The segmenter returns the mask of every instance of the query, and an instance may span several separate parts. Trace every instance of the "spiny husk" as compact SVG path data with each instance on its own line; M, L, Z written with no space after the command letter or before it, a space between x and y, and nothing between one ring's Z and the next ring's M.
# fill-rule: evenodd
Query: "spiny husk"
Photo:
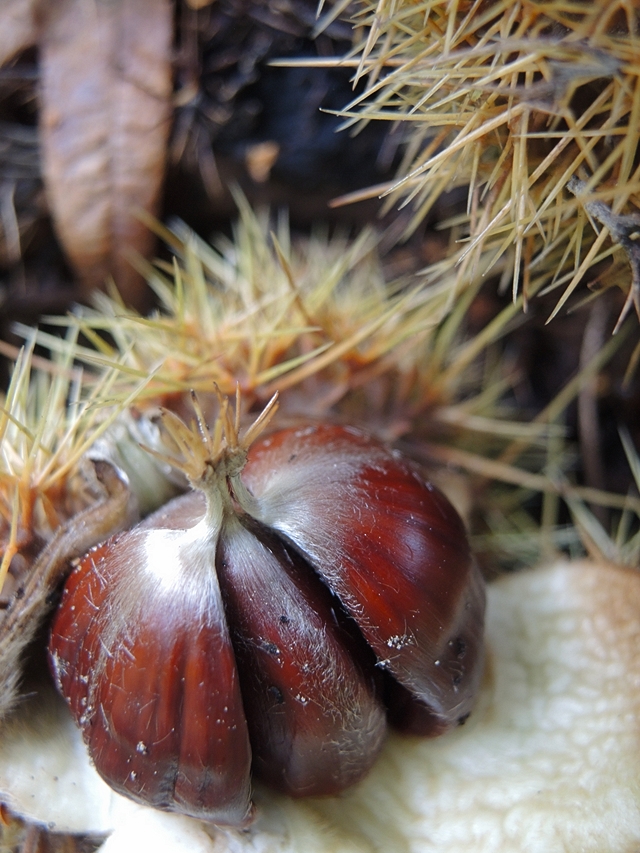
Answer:
M83 370L73 364L78 342L75 328L71 328L67 336L61 340L50 360L34 355L37 332L29 329L25 347L15 354L15 364L7 394L0 401L0 541L4 543L0 574L0 589L13 556L20 550L41 547L63 523L96 500L95 478L81 466L85 453L112 424L140 390L141 382L126 398L114 399L112 389L120 374L116 368L106 369L88 388ZM12 354L11 348L3 345L4 354Z
M632 330L628 323L531 425L522 422L524 414L503 403L514 373L499 351L499 338L523 321L521 296L474 335L466 333L466 314L481 286L480 278L458 294L454 274L444 261L429 278L387 284L374 248L375 235L367 232L353 242L319 235L294 244L283 218L273 227L267 215L255 215L241 198L242 215L232 241L223 239L213 249L180 225L161 232L176 254L173 262L144 267L162 307L148 318L125 308L116 295L99 295L96 309L78 309L71 317L50 320L67 327L66 338L24 329L27 338L51 349L52 361L35 370L26 354L18 363L9 396L3 437L2 508L6 554L13 555L19 525L36 531L45 542L58 521L41 510L49 526L31 520L31 506L53 506L60 523L70 515L64 502L77 509L78 465L84 453L111 461L125 471L143 514L150 512L186 484L175 483L167 462L149 455L140 445L166 452L155 417L162 406L192 420L191 391L197 392L205 419L215 416L220 396L241 392L243 420L255 414L276 390L280 391L279 423L292 418L330 418L357 424L387 440L400 441L406 451L432 466L469 470L481 529L504 537L521 532L522 554L540 553L550 542L564 546L567 534L548 511L545 536L536 538L537 524L522 507L527 498L541 491L557 501L569 497L624 510L626 498L573 485L566 477L575 460L563 449L550 462L549 449L562 433L561 416L586 382L593 378ZM629 512L638 513L632 499Z
M376 234L367 231L352 241L318 235L292 244L287 221L280 219L273 234L269 217L255 215L242 201L243 209L233 242L222 239L212 248L179 224L171 231L159 229L176 255L173 262L143 266L162 307L149 317L125 308L116 295L97 295L95 309L80 309L71 317L46 319L51 324L70 326L91 345L76 345L74 358L92 371L116 370L120 373L111 390L116 399L127 397L144 381L134 400L138 411L151 411L160 405L180 411L189 392L196 391L206 412L206 399L241 391L245 410L265 403L277 389L282 410L289 415L302 413L307 417L342 416L395 436L405 431L418 415L469 392L479 378L469 369L481 353L504 333L517 313L510 307L476 339L463 342L466 311L474 294L470 290L459 298L452 275L434 284L423 278L386 283L375 249ZM65 348L57 336L40 332L37 341L55 352ZM491 408L485 390L484 415Z
M143 513L151 511L176 492L168 468L150 457L139 445L159 448L160 435L152 419L161 405L184 415L192 390L199 394L206 415L221 394L232 394L240 387L245 413L264 404L277 389L287 416L348 418L392 438L410 429L417 416L455 396L470 380L465 367L477 353L460 358L459 366L429 391L430 381L455 359L456 348L447 344L460 338L467 301L456 302L449 282L437 287L401 282L387 286L374 250L375 236L369 232L352 242L318 236L294 247L283 219L272 236L268 217L257 218L243 201L243 215L233 241L222 241L216 251L182 227L162 233L177 254L173 264L144 267L162 307L148 318L124 307L116 295L97 297L96 309L80 309L68 318L50 318L50 322L67 328L63 336L19 327L27 343L16 359L13 375L0 415L0 534L3 582L15 555L33 557L62 525L96 498L91 468L82 474L87 455L109 459L127 472ZM36 342L52 354L49 360L33 354ZM480 348L501 334L498 326ZM481 405L483 415L492 404L487 397Z
M347 125L372 120L398 121L406 145L397 183L372 189L371 194L388 196L388 205L409 204L414 208L407 231L415 229L442 194L457 187L467 187L467 210L456 221L465 243L448 257L449 269L457 269L460 282L508 256L514 295L522 291L526 300L541 290L563 287L556 312L586 275L594 279L606 263L606 279L599 282L601 288L619 287L628 292L632 281L626 249L610 239L608 227L600 229L584 206L585 199L608 205L616 216L640 203L640 169L637 152L640 129L640 25L637 6L621 0L578 4L565 0L533 4L524 0L486 0L399 2L395 0L360 0L354 19L356 47L341 63L356 67L355 79L366 78L365 91L343 110ZM573 175L584 179L584 197L579 199L565 189Z
M580 488L545 474L551 438L562 434L561 415L588 379L594 375L629 334L628 324L532 424L524 424L504 399L513 377L499 350L499 338L523 322L522 297L508 305L476 335L466 333L466 315L482 284L479 277L458 293L456 274L443 264L437 275L387 284L374 248L375 234L367 233L353 241L319 235L293 244L285 219L273 224L267 215L255 215L241 199L242 214L232 241L220 239L214 249L180 225L162 234L175 253L174 262L144 267L162 307L148 318L125 308L116 296L99 296L96 309L79 309L72 317L50 320L69 327L75 364L83 364L81 398L93 399L95 437L84 444L125 470L144 514L159 506L174 491L169 468L140 448L140 444L162 451L162 441L153 419L161 406L192 419L190 393L196 391L206 418L216 415L219 397L241 391L243 418L260 409L277 389L280 393L279 421L294 417L339 419L362 426L391 441L401 440L406 450L431 465L462 468L473 473L487 530L501 529L496 517L510 518L515 508L536 492L586 499ZM61 358L70 358L66 340L40 332L37 339ZM622 508L622 498L590 490L589 500ZM565 452L554 468L566 472L574 462ZM537 553L549 543L536 540Z

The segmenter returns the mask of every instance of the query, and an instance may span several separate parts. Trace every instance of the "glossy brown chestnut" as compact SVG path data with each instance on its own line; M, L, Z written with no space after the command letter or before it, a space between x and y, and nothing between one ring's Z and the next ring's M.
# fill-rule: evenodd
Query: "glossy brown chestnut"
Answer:
M253 444L241 481L249 491L250 514L279 533L305 557L352 616L378 658L378 666L387 670L430 710L436 729L443 730L465 717L471 709L481 674L485 596L483 579L471 555L463 523L450 502L403 457L355 429L327 424L298 429L282 430Z
M355 782L370 768L385 736L387 702L392 723L409 731L436 734L464 719L470 710L481 673L484 585L468 548L463 524L449 502L401 456L355 429L327 425L281 430L254 441L247 453L227 422L225 438L192 481L198 490L178 498L129 532L114 537L85 556L71 574L52 626L50 656L55 678L82 730L98 771L116 789L140 801L225 824L242 825L250 818L250 772L293 795L334 793Z
M358 648L341 628L335 610L339 607L301 560L274 537L268 537L255 529L246 529L238 519L230 518L225 524L219 547L217 566L232 633L253 753L255 774L277 788L297 796L336 793L358 780L370 767L381 746L386 728L384 708L376 695L374 672L367 673L360 664Z
M215 571L190 573L189 548L178 549L176 531L150 528L121 533L88 553L69 577L52 626L50 656L55 678L80 727L97 770L114 789L142 803L226 824L241 825L250 818L250 771L251 755L236 666Z

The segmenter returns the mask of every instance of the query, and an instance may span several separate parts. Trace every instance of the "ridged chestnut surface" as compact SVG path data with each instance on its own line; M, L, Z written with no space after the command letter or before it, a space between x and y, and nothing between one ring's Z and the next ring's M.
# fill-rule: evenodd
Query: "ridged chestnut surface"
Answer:
M51 632L50 657L55 678L83 732L97 769L114 788L137 800L225 824L242 825L250 818L250 772L292 795L336 793L361 778L370 767L382 743L388 720L407 731L436 734L463 720L470 711L481 673L484 585L469 550L463 524L450 503L401 456L356 429L325 425L281 430L254 441L247 451L226 421L226 439L219 441L191 480L196 490L173 501L129 532L117 535L85 556L70 575Z

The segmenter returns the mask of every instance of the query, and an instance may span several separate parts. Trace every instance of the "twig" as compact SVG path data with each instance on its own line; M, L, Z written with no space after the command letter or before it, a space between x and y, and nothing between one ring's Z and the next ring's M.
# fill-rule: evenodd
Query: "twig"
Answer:
M621 245L628 257L632 272L632 281L626 300L612 334L617 333L633 305L640 320L640 214L625 215L615 214L607 204L599 200L586 201L581 198L587 194L587 184L573 175L567 183L567 189L576 196L587 212L591 216L607 228L613 241Z

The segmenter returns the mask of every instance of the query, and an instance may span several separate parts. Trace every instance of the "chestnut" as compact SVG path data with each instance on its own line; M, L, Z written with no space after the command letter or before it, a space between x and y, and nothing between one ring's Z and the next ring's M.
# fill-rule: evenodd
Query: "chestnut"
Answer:
M481 672L484 607L484 583L471 554L462 521L447 499L404 457L357 429L327 424L282 429L260 436L276 409L274 400L243 436L225 401L212 431L197 407L198 423L188 427L170 412L164 415L165 426L194 490L172 501L130 531L117 534L85 555L71 572L52 624L49 651L53 675L79 726L98 772L117 790L138 801L223 824L242 826L251 819L251 773L293 796L336 793L360 779L371 766L383 742L388 723L411 732L437 734L464 720L472 707Z

